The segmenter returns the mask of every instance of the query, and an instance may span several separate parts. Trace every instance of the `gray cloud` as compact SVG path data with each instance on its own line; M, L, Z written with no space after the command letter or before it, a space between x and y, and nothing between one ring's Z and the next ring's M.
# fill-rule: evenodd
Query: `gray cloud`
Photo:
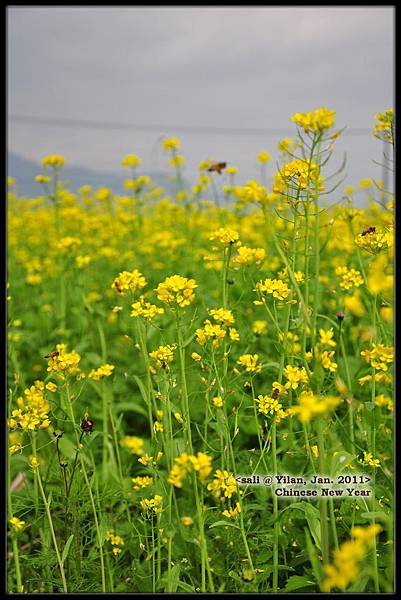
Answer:
M10 113L138 123L156 123L234 127L279 127L293 129L289 118L295 111L304 111L324 105L337 109L337 125L372 129L374 113L393 105L393 7L56 7L8 7L8 105ZM88 167L117 168L122 155L128 151L143 152L144 167L162 166L161 153L154 150L159 134L64 129L9 123L9 149L36 160L45 152L64 152L70 163L80 163ZM245 177L255 176L255 156L262 147L273 151L277 138L203 136L181 134L190 174L199 160L207 156L231 160L239 166ZM381 145L369 135L340 142L348 152L350 178L373 175L371 159L380 159Z

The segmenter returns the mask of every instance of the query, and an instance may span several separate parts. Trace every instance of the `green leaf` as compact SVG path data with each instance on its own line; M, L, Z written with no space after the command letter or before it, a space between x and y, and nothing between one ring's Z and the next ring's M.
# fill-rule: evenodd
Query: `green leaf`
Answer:
M321 587L323 579L322 569L321 564L317 556L315 547L312 542L311 537L307 528L304 528L306 541L306 544L309 557L313 570L315 576L320 587Z
M294 575L288 579L283 591L289 592L311 586L312 585L316 585L316 582L310 581L307 577Z
M178 588L179 588L190 593L194 593L195 592L195 588L192 586L184 582L180 581L179 580L177 584Z
M218 521L209 526L209 529L217 527L226 526L228 526L240 530L240 527L229 521L225 521L221 520L219 521Z
M71 534L66 543L63 550L62 554L62 558L61 560L64 565L64 563L65 561L68 555L68 554L74 534Z
M133 376L136 382L141 393L141 394L146 406L147 406L148 402L148 399L146 390L142 382L138 376L135 375Z

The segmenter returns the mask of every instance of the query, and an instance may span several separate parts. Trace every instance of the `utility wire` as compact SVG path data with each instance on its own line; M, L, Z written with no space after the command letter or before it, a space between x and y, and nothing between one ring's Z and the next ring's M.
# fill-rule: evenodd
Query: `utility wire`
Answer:
M78 128L110 130L126 130L168 132L174 133L176 132L202 134L233 135L284 135L293 133L293 130L280 128L231 128L227 127L168 125L158 124L138 124L89 120L55 117L47 117L24 115L9 115L8 120L19 123ZM355 136L371 134L372 130L365 128L352 128L343 130L344 135Z

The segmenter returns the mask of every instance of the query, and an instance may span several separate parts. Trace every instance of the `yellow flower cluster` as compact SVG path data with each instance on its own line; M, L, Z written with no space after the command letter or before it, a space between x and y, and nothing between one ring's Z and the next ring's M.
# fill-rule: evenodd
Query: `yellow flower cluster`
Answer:
M267 333L268 329L268 325L266 321L264 320L257 320L253 322L252 329L253 333L258 336L264 335Z
M162 511L162 507L163 497L161 496L156 494L153 498L149 499L144 499L140 501L140 505L143 510L151 512L156 514L160 514Z
M165 369L169 366L167 365L172 362L174 357L173 352L177 346L174 344L172 345L160 346L158 349L150 353L149 356L152 359L156 361L156 367Z
M208 484L207 489L210 491L212 491L214 496L222 501L224 501L231 498L234 493L237 493L237 486L235 478L233 474L225 470L223 471L217 468L214 478L212 482Z
M174 464L171 470L167 481L176 487L181 488L183 480L187 474L195 471L199 473L200 480L203 481L208 476L212 469L211 465L212 457L202 452L198 452L196 456L185 452L175 459Z
M130 167L132 168L137 166L141 164L142 161L137 155L133 154L127 154L122 161L121 165L124 167Z
M56 344L56 351L50 354L48 361L47 372L56 372L62 375L65 373L69 374L73 374L79 372L79 368L78 365L80 361L80 355L75 351L67 352L67 346L64 344Z
M353 287L357 287L361 286L364 282L360 272L353 268L349 269L345 266L338 266L335 271L336 275L341 278L340 284L339 284L342 289L348 290Z
M265 296L267 294L272 294L272 296L280 300L283 300L289 296L291 292L286 283L279 279L274 279L268 278L263 281L257 282L255 288L255 289L261 296Z
M256 203L262 206L266 205L273 199L273 195L268 193L266 186L261 185L255 180L249 180L243 187L239 187L239 186L235 188L235 194L238 199L241 203L246 204Z
M273 398L267 395L259 395L257 399L255 399L256 403L260 406L258 408L258 412L266 416L269 415L274 415L276 423L278 423L284 418L289 415L288 411L283 410L282 405L277 398Z
M363 456L363 460L361 461L363 465L370 466L376 468L380 466L380 462L378 459L374 459L373 454L368 452L364 451Z
M138 301L133 303L131 306L132 310L130 314L131 317L138 317L140 316L144 318L149 320L155 317L156 315L164 313L164 309L153 304L145 300L145 296L141 295Z
M72 253L82 244L82 241L78 238L70 236L65 237L61 238L57 245L58 248L63 254Z
M119 295L124 296L126 291L134 292L138 289L142 288L146 286L147 282L144 276L136 269L132 272L124 271L122 272L116 277L111 286Z
M144 441L140 438L135 436L130 436L128 435L123 437L120 441L120 446L130 449L132 454L139 455L143 454Z
M93 370L89 373L89 377L95 380L99 380L103 378L104 377L108 377L112 375L115 367L112 365L107 363L105 364L100 366L97 370Z
M328 109L324 107L315 110L314 112L310 111L306 113L295 113L291 118L291 120L304 129L305 133L314 132L321 132L334 126L334 122L336 111Z
M394 234L392 230L387 231L379 230L373 227L371 231L364 232L360 234L355 238L355 242L357 246L368 252L372 254L376 254L382 251L392 247Z
M229 507L222 512L223 515L234 520L238 518L238 517L241 512L241 507L239 502L236 502L234 506L235 507Z
M162 143L163 150L167 151L178 150L180 147L180 142L176 137L172 137L170 138L165 138Z
M314 392L305 390L306 391L302 391L298 399L298 404L292 407L288 411L289 414L297 416L302 423L310 422L309 421L316 416L321 416L329 412L342 402L342 398L331 396L318 397L312 393Z
M209 240L216 240L220 243L224 245L233 244L239 240L239 235L237 231L231 229L223 228L219 228L219 229L210 234Z
M158 299L169 306L173 309L177 307L183 308L191 304L195 298L194 290L197 286L195 279L188 279L179 275L174 275L166 278L164 281L160 283L156 289Z
M106 541L110 541L113 547L113 554L115 555L119 555L122 551L122 550L121 546L124 546L124 542L123 538L115 534L114 531L110 530L108 532L107 530L105 537Z
M252 264L261 265L266 257L266 251L262 248L250 248L246 246L240 246L238 249L238 254L235 255L232 260L232 264L235 265L246 266Z
M44 391L45 387L43 381L37 380L31 387L24 390L24 398L20 396L17 400L18 409L12 411L8 424L11 429L35 430L37 428L44 429L50 426L50 422L48 414L49 408L49 404L44 395Z
M61 155L47 155L49 156L45 156L42 160L42 164L45 169L48 166L53 167L51 168L57 169L61 168L64 164L65 160L63 156Z
M259 373L262 369L262 365L258 364L259 354L245 354L240 356L237 362L240 365L245 368L245 372L255 373Z
M297 188L306 189L309 184L309 186L316 185L318 190L321 191L324 189L322 185L323 179L319 175L319 170L316 164L308 164L310 162L299 159L294 159L294 160L284 164L282 168L278 174L278 178L280 178L284 184L288 185L290 183L294 184Z
M386 346L379 344L373 343L371 350L366 349L360 352L361 355L365 360L368 363L375 369L383 371L388 371L388 364L392 363L394 359L394 352L392 347Z
M196 335L196 342L203 347L208 341L212 341L212 348L214 349L219 347L220 343L225 337L227 333L224 322L231 321L232 315L231 311L224 309L213 309L210 312L215 320L223 320L223 325L218 324L213 324L209 319L205 320L202 328L198 328L195 333ZM228 334L231 341L237 341L240 339L237 330L232 327L228 327Z
M145 476L138 476L134 478L131 478L132 483L134 484L133 487L134 490L139 490L147 487L153 483L153 477Z
M345 590L351 582L355 581L359 577L360 571L359 564L365 556L375 537L382 531L382 527L376 523L367 527L353 527L351 531L351 535L354 539L346 541L341 544L340 548L334 551L334 559L333 564L323 566L326 578L323 584L323 592L329 592L334 588Z
M375 404L378 406L387 408L388 412L393 412L394 410L394 404L392 399L388 397L384 396L384 394L381 394L375 397Z
M326 351L320 352L318 349L316 352L316 357L321 363L324 369L331 371L329 372L334 372L337 370L338 364L332 360L333 357L335 352L334 351Z
M300 384L304 384L308 383L308 376L306 371L304 367L295 367L291 365L287 365L283 372L284 376L287 380L286 385L285 383L285 388L297 389Z
M235 323L235 319L230 309L219 308L217 309L209 309L209 313L216 322L220 323L224 326L228 326Z
M393 143L394 137L394 109L388 109L383 113L379 113L374 116L378 122L374 127L374 136L382 140Z

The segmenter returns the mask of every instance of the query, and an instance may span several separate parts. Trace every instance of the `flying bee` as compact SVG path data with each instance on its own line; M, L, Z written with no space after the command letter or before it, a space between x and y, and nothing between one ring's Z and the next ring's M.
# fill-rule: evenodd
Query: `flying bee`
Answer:
M219 174L226 168L227 164L226 162L217 162L219 163L214 163L208 168L208 172L216 172Z
M280 392L279 388L274 388L271 395L272 399L277 400L279 397Z
M54 351L44 356L45 359L53 359L59 356L60 353L58 351Z
M376 229L376 227L375 226L371 226L363 231L361 235L364 236L373 233L375 233Z

